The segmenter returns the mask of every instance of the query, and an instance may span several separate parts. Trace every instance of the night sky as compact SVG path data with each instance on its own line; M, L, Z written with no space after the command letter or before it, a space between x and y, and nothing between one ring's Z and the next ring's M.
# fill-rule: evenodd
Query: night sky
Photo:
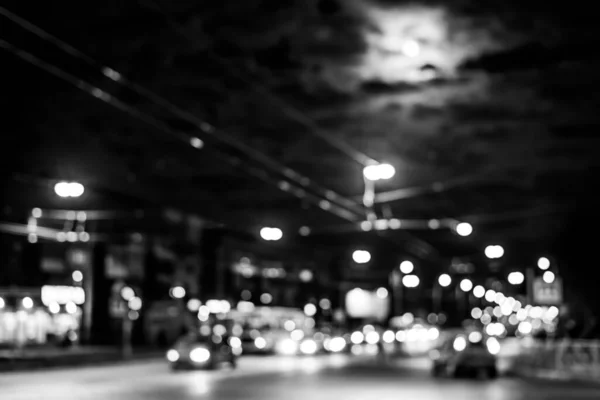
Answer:
M397 170L393 179L376 185L378 194L404 188L419 189L376 207L377 214L407 220L454 219L473 223L474 236L463 239L447 229L386 232L382 240L409 254L417 241L425 241L434 248L425 257L441 259L481 252L488 243L505 245L509 262L519 266L530 265L541 255L555 256L572 293L578 294L600 313L596 284L600 279L595 253L598 222L599 66L597 17L582 1L555 3L535 1L454 2L225 0L213 2L142 0L135 2L36 3L24 1L1 5L88 55L95 65L31 33L0 12L0 50L3 132L0 136L5 220L17 220L32 207L59 207L48 188L58 179L79 179L91 190L85 202L72 207L128 209L170 206L220 221L238 230L253 231L260 225L277 224L293 238L303 225L321 234L299 239L307 243L357 244L374 232L348 233L364 215L351 210L354 220L341 217L319 203L334 191L334 205L349 199L359 203L364 189L361 168L371 160L391 163ZM54 66L70 83L14 55L18 48ZM109 103L73 86L84 81L112 96ZM112 76L106 65L145 90L142 95ZM282 189L282 180L303 188L305 195ZM190 136L204 140L202 150L188 146ZM183 109L195 118L196 125L174 113ZM157 105L149 91L169 103L169 107Z

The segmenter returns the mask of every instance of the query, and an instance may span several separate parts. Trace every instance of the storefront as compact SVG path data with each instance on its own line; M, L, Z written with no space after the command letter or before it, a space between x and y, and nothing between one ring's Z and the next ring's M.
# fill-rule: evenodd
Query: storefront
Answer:
M85 291L80 287L46 285L40 288L0 288L0 347L22 347L40 345L61 345L78 343L80 335L82 320L82 307L85 302Z

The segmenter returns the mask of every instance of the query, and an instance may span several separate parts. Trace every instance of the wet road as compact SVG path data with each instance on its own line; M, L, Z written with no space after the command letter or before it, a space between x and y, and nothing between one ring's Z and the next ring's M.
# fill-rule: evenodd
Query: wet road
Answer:
M9 373L0 374L0 399L5 400L102 400L109 399L148 400L226 399L289 400L385 400L389 399L448 400L491 400L600 399L600 387L541 381L529 381L513 378L503 378L493 381L434 379L429 376L428 367L425 361L404 361L391 364L382 364L370 359L322 356L313 358L295 359L272 357L243 357L237 370L168 372L165 362L156 360L116 365L45 371Z

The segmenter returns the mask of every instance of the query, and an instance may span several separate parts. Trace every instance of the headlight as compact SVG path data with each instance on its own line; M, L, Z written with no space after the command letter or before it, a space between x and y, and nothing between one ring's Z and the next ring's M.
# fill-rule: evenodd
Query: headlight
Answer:
M459 336L455 338L453 345L454 350L458 351L459 352L465 350L467 343L464 337L460 336Z
M284 339L277 343L276 349L279 354L286 355L292 355L296 354L298 347L297 342L291 339Z
M300 347L300 351L304 354L309 355L315 354L317 350L317 345L315 341L313 340L306 340L301 343Z
M357 332L353 332L351 336L351 340L353 344L361 344L364 340L365 338L362 332L356 331Z
M167 352L166 357L169 362L176 362L179 360L180 356L177 350L172 349Z
M368 344L376 344L379 342L380 338L379 334L377 332L373 331L366 334L365 339L366 340Z
M266 347L267 343L265 339L261 337L257 337L254 341L255 346L259 349L263 349Z
M497 339L492 337L487 339L486 344L488 350L491 354L495 355L499 354L500 350L501 350L501 346L498 340Z
M483 336L480 332L476 331L474 331L469 334L468 338L471 343L478 343L482 341L483 337Z
M229 345L233 348L241 348L241 346L242 344L240 339L236 337L231 337L229 340Z
M198 363L202 363L208 361L210 358L210 351L205 348L194 348L190 353L190 359L194 362Z
M330 340L329 345L329 350L333 352L341 352L346 346L346 342L344 338L340 337L335 337Z

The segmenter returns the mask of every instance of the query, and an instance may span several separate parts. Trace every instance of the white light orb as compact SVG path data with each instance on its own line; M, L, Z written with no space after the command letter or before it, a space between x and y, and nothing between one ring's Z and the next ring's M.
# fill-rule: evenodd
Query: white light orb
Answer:
M381 287L377 289L376 294L378 298L383 299L387 298L389 293L387 289L383 287Z
M411 261L405 260L407 261L403 261L400 265L400 271L404 274L411 274L414 270L414 265Z
M482 298L484 297L486 292L484 287L480 285L477 285L473 290L473 295L477 298Z
M543 281L546 283L550 284L554 282L555 280L555 274L551 271L545 271L543 275Z
M456 228L455 228L457 233L461 236L465 237L471 235L472 231L473 233L473 228L471 224L464 222L460 222L462 223L457 224Z
M465 292L469 292L473 287L473 284L471 280L467 279L463 279L460 283L460 289Z
M364 250L357 250L353 252L352 257L354 261L358 264L363 264L368 263L371 259L371 255L368 251Z
M443 287L447 287L451 284L452 280L452 278L447 274L441 274L438 279L438 283Z
M548 258L544 257L540 257L538 260L537 264L539 269L543 270L547 270L550 266L550 261Z

